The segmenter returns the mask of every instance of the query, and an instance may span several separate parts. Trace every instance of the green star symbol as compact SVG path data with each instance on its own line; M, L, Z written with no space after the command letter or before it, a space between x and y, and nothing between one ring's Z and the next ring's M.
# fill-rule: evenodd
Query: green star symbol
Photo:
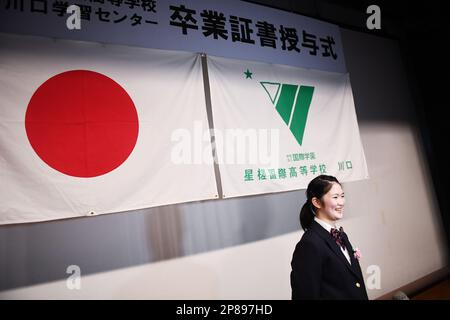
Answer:
M251 80L252 78L252 71L251 73L249 69L247 69L246 72L243 73L246 75L246 79L250 78Z

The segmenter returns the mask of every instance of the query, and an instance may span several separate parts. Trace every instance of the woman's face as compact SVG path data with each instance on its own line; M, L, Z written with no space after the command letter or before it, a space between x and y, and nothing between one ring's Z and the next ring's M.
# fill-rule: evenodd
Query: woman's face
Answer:
M331 188L322 198L320 202L316 202L315 205L319 205L317 212L318 217L326 220L333 221L337 220L342 219L344 210L343 211L345 202L344 192L340 184L333 182Z

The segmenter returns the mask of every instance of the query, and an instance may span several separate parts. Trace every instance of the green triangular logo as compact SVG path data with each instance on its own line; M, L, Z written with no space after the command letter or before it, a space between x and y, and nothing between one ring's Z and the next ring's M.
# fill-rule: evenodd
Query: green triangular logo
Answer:
M279 89L281 85L280 83L268 82L260 82L260 83L263 87L269 96L269 97L273 104L275 102L279 92Z
M300 146L302 145L307 118L308 113L314 91L314 87L310 86L301 86L289 84L283 84L271 82L260 82L260 83L268 94L271 101L275 106L277 111L296 139Z

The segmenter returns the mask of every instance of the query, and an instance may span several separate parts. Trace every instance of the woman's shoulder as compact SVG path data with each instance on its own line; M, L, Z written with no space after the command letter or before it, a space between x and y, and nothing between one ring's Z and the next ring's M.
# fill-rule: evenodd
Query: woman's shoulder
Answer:
M312 230L307 230L302 236L296 245L293 255L293 261L296 261L298 259L303 259L304 257L308 257L313 256L318 257L322 256L321 252L323 252L323 242L317 234Z
M309 229L305 231L297 244L297 246L318 246L321 241L320 242L320 238L317 233L310 229Z

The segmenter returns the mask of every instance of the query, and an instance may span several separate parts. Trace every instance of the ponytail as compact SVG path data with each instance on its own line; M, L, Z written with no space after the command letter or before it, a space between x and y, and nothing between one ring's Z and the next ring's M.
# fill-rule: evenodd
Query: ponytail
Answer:
M311 204L309 200L309 198L302 207L300 213L299 220L300 218L300 223L302 227L305 231L309 228L314 219L315 216L313 211L312 210Z

